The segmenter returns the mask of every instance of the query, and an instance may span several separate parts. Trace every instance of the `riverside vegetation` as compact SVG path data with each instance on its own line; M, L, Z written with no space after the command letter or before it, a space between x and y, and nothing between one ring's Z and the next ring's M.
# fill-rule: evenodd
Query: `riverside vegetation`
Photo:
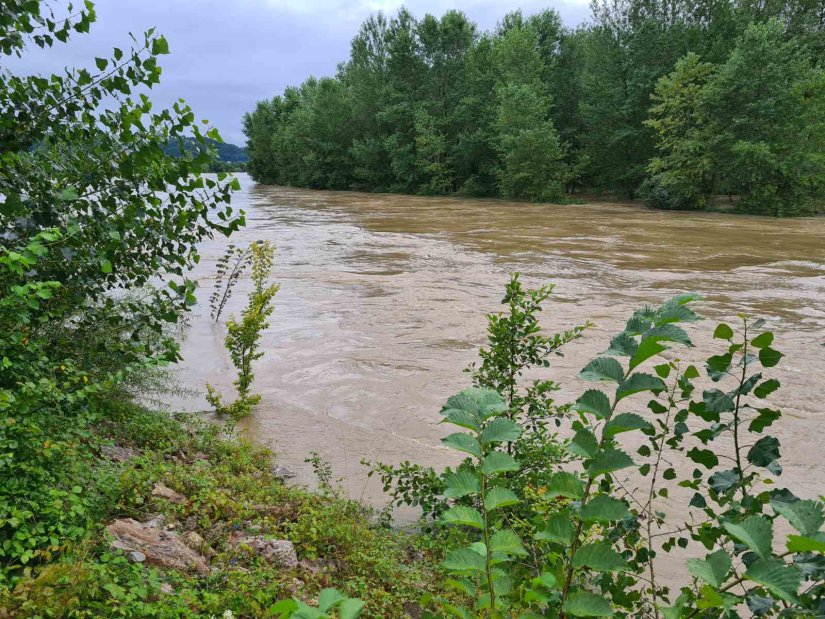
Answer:
M692 294L639 310L580 375L598 384L569 405L553 401L558 385L546 378L525 379L550 367L553 357L586 332L587 324L555 336L542 334L538 318L553 289L525 290L515 275L505 292L503 313L488 316L488 344L469 373L473 386L447 400L442 421L456 429L443 440L465 458L459 466L439 472L409 464L397 468L375 463L395 501L422 506L425 528L414 534L397 531L336 491L314 494L284 485L272 471L271 454L215 423L146 409L139 401L150 377L180 357L175 336L193 302L195 284L184 277L198 258L197 243L217 233L231 235L244 221L228 204L237 181L199 175L209 163L209 149L176 160L162 151L170 138L219 139L214 129L203 133L187 105L157 112L138 90L159 81L158 57L169 51L164 37L148 31L131 50L96 59L97 75L82 69L49 79L0 74L0 240L0 615L11 617L488 617L817 617L825 613L825 515L821 498L799 498L780 485L780 442L766 432L782 415L763 400L781 386L768 372L783 358L761 320L715 326L719 350L698 366L678 361L678 349L692 345L685 325L697 321ZM55 17L46 3L10 0L0 14L0 54L23 54L28 40L46 47L88 30L96 17L91 2ZM204 566L198 573L158 567L111 545L107 524L122 517L141 521L163 515L166 537L195 532ZM258 337L268 318L275 289L268 281L273 249L262 242L251 246L254 283L247 308L226 340L248 397ZM675 592L663 586L656 559L678 547L693 553L685 583ZM246 543L250 536L288 539L297 553L294 565L275 567ZM687 497L678 514L692 513L689 521L663 511L661 501L677 490ZM632 454L623 439L634 433L645 438ZM332 475L317 455L314 464L329 487ZM644 492L628 489L627 474L643 480ZM100 106L110 96L118 106Z
M482 32L458 10L419 19L403 8L392 18L379 14L366 20L352 42L350 54L333 77L313 78L257 105L245 118L250 175L259 182L305 187L428 194L458 194L544 201L566 200L571 192L590 191L622 198L644 198L649 205L669 209L735 208L741 212L787 216L822 212L825 189L825 72L825 29L819 0L594 0L590 23L566 28L553 9L526 17L520 12L506 14L493 32Z

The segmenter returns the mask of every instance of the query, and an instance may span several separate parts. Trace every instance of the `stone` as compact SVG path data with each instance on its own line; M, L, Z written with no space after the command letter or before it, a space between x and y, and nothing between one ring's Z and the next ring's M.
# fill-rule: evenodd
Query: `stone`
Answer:
M204 555L209 559L213 558L217 554L196 531L190 531L183 535L183 542L191 549Z
M283 539L278 539L270 538L260 535L241 537L232 540L234 545L248 547L254 555L260 556L269 563L281 568L290 569L294 568L298 566L297 554L291 541Z
M137 551L133 551L128 553L128 557L131 562L136 563L142 563L146 561L146 556L144 553Z
M153 488L151 494L156 497L162 498L176 504L183 504L187 502L187 498L181 494L160 483L156 483Z
M128 555L143 555L145 563L159 567L194 572L206 576L210 570L206 557L187 546L176 533L165 530L154 523L142 523L130 518L115 520L107 526L107 531L113 538L111 547L125 551Z
M283 480L290 479L296 477L296 473L287 467L280 464L272 464L271 471L274 477L283 481Z
M102 455L106 458L110 460L123 463L138 456L136 451L130 448L117 446L118 445L103 445L100 450Z
M174 593L174 589L171 584L165 582L161 584L160 588L159 588L161 593L168 595L170 595Z

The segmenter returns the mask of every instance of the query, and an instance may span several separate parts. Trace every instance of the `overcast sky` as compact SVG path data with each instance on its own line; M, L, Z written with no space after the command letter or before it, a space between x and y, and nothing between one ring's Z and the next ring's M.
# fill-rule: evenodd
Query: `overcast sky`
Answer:
M154 26L169 40L171 55L161 58L163 73L161 84L154 89L153 99L157 105L167 106L179 97L186 99L199 117L208 119L218 128L226 141L242 145L241 116L259 100L280 94L286 86L298 84L308 77L333 74L338 63L346 59L350 42L362 21L376 11L394 13L402 4L419 17L427 13L439 15L452 8L463 11L484 30L491 29L506 12L520 8L527 14L554 7L567 25L576 25L589 17L588 0L337 0L96 0L98 19L89 35L76 35L69 45L58 45L44 53L34 47L23 61L6 63L15 72L41 73L58 70L65 66L92 66L94 56L108 56L112 46L128 47L128 32L139 33Z

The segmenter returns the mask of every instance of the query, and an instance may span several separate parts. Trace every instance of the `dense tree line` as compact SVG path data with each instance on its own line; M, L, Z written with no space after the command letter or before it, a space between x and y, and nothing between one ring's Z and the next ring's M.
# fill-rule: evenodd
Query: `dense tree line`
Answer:
M433 194L453 193L535 200L557 200L582 189L629 199L640 197L661 208L708 208L721 199L749 212L782 215L811 213L821 209L825 177L825 13L819 0L594 0L589 24L567 29L552 9L528 17L517 11L506 15L493 32L482 32L459 11L417 19L403 8L391 19L379 13L367 19L352 42L350 56L334 77L312 78L257 106L243 119L250 157L249 172L259 182L309 187Z

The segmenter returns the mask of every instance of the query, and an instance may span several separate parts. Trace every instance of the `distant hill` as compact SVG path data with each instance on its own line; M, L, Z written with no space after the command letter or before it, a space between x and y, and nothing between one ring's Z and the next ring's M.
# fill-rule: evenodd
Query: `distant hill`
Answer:
M249 157L245 148L233 144L223 143L207 138L206 142L217 150L219 160L223 162L232 163L244 163L248 161ZM176 157L180 156L180 152L179 143L175 140L171 140L164 149L165 153ZM193 138L184 138L184 149L189 152L195 152L198 148L198 142Z

